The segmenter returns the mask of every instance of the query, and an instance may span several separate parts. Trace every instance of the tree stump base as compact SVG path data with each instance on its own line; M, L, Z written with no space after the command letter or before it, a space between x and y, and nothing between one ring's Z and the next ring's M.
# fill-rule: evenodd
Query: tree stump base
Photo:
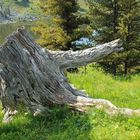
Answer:
M38 114L44 111L49 108L53 105L66 105L77 110L81 111L85 111L87 106L93 106L96 108L104 109L108 113L112 115L120 113L130 115L140 115L140 110L134 110L123 108L118 108L110 102L106 100L102 99L93 99L89 97L81 91L79 91L74 88L68 83L67 79L64 74L64 71L69 68L83 66L87 64L95 61L114 52L122 51L122 44L120 40L115 40L111 42L91 48L79 51L72 52L72 50L68 51L58 51L56 52L50 51L42 47L35 43L31 36L26 32L24 28L19 29L8 37L6 42L0 47L0 97L5 114L4 119L5 121L10 115L10 117L15 114L9 113L11 111L18 110L18 105L23 104L30 110L32 114Z

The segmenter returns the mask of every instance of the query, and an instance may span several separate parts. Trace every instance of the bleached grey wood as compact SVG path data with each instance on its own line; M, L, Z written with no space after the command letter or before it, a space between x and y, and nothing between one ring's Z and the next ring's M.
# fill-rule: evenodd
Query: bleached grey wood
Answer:
M98 47L93 47L88 49L77 51L71 51L73 50L67 51L57 51L59 52L54 51L50 51L51 54L53 54L53 57L58 60L57 61L62 69L75 67L79 66L83 66L88 64L89 63L96 61L101 58L110 54L113 52L117 52L122 50L124 49L120 46L122 46L122 42L119 39L115 40L111 42L100 45L96 46Z
M122 108L118 108L108 101L103 99L93 99L87 96L83 91L79 91L69 84L64 74L64 70L71 67L75 67L85 65L91 62L96 61L101 58L114 52L122 50L120 40L116 40L106 44L100 45L94 48L90 48L82 51L72 52L74 51L58 52L54 52L44 49L34 42L34 41L27 32L23 29L18 29L18 31L13 33L8 37L6 42L0 47L0 96L5 114L4 118L4 122L8 122L8 120L11 120L11 116L17 113L18 107L18 105L23 104L36 116L37 114L50 110L48 109L54 105L66 105L77 110L85 111L87 106L93 106L104 109L107 113L112 114L117 114L119 113L131 115L140 115L140 110L134 110Z

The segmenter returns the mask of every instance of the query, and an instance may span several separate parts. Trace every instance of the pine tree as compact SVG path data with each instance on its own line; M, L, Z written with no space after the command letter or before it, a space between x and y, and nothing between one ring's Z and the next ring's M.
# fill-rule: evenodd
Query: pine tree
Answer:
M40 7L43 11L44 15L47 17L47 21L43 22L33 29L39 34L40 34L40 37L38 41L41 45L46 46L50 49L58 49L67 50L71 48L72 46L72 42L80 38L81 36L81 34L79 28L80 23L81 25L82 19L78 14L79 5L78 4L76 0L40 0Z
M118 37L117 35L118 29L117 30L118 25L119 12L118 1L116 0L112 1L108 0L87 0L89 7L89 11L91 22L91 26L93 29L95 33L93 37L93 39L97 44L100 43L110 42L109 41L119 38ZM116 53L115 53L108 57L104 60L99 63L105 68L105 69L110 71L114 73L115 76L116 74L116 63L118 58L118 54Z
M139 13L139 0L128 0L126 3L126 0L112 0L114 1L106 0L87 0L89 6L91 19L91 25L94 30L95 30L95 34L93 39L98 43L102 43L107 42L113 40L117 38L121 38L124 42L124 48L125 48L123 53L113 54L110 56L106 58L106 62L104 59L101 63L105 68L109 68L112 64L112 71L116 76L116 71L117 65L123 62L125 62L125 75L127 72L127 62L130 57L138 57L139 52L139 36L140 30L139 26L140 24L139 19L140 14ZM138 48L136 49L133 48Z
M119 20L119 24L118 28L119 30L118 32L121 38L124 42L124 46L125 50L122 56L124 59L125 67L124 72L126 75L128 70L129 64L131 67L131 63L135 62L140 61L140 11L140 1L138 0L128 0L127 3L123 0L120 0L119 3L121 14Z

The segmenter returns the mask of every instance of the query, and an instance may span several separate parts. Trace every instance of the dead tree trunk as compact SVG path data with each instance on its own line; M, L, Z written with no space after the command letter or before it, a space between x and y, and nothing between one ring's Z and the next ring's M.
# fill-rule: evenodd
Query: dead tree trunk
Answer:
M40 47L39 45L35 43L28 33L23 29L18 29L18 31L9 36L7 40L0 48L0 96L3 107L5 111L4 121L7 121L7 119L11 119L9 116L17 112L10 112L15 110L19 104L23 104L35 115L46 110L54 104L61 105L66 105L77 110L85 111L87 106L94 106L98 108L104 109L107 113L112 114L116 114L120 113L132 115L132 114L136 114L140 115L140 110L134 110L122 108L118 108L110 102L106 100L102 99L93 99L87 96L81 91L74 89L68 82L64 74L64 71L69 68L86 65L87 64L112 53L112 52L116 52L121 50L121 44L119 40L117 40L95 47L80 51L72 52L74 51L68 51L52 52Z

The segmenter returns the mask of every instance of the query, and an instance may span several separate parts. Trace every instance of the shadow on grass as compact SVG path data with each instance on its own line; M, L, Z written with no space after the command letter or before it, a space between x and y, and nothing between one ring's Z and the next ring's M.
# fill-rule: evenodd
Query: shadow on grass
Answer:
M24 114L21 114L15 118L15 119L12 123L8 124L2 124L0 127L0 140L86 140L90 140L89 134L91 129L91 125L87 114L76 113L67 109L55 109L54 112L49 115L46 115L46 117L33 117L29 115L25 116Z

